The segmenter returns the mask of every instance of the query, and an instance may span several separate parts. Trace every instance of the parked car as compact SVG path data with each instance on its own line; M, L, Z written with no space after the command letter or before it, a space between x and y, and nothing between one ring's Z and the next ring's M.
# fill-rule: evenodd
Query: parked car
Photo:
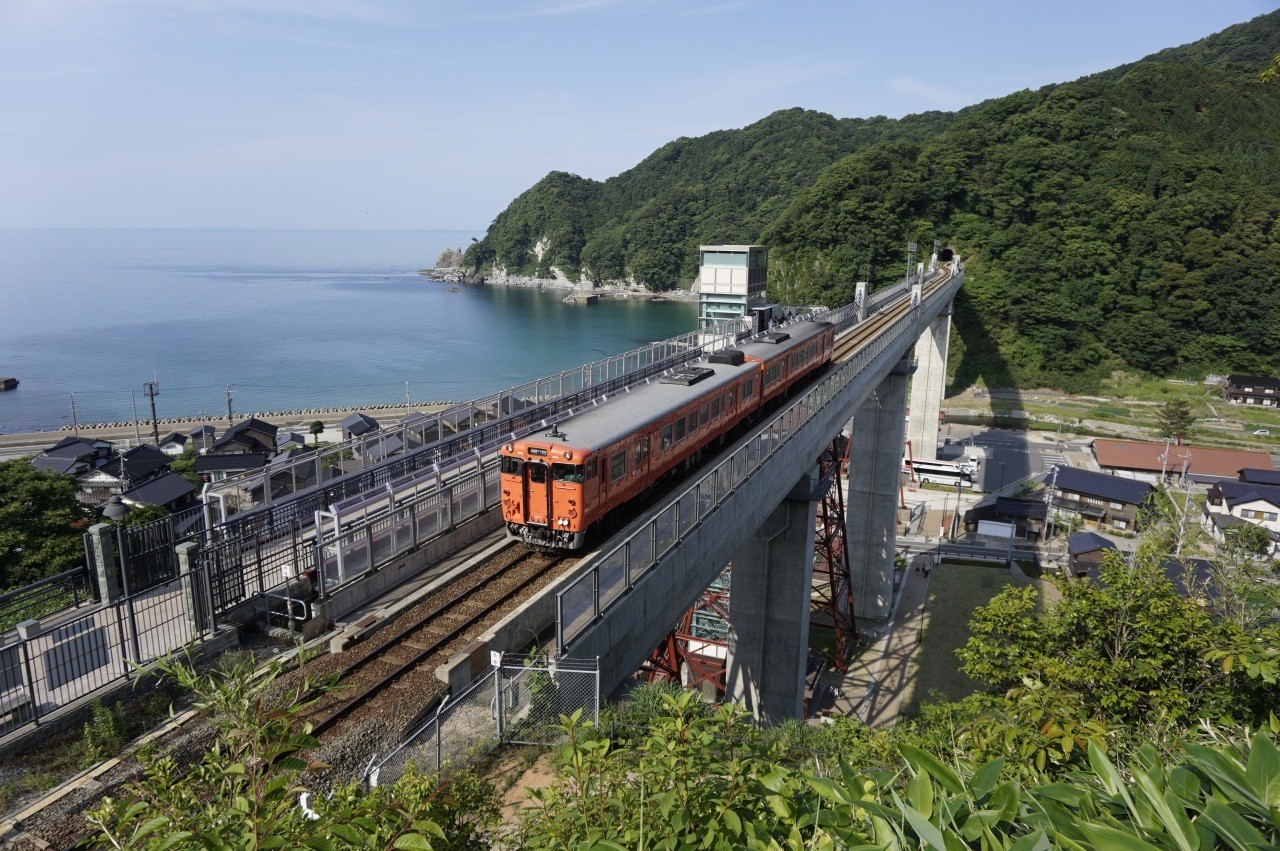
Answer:
M1269 436L1271 432L1267 429L1257 429L1251 433L1255 436Z

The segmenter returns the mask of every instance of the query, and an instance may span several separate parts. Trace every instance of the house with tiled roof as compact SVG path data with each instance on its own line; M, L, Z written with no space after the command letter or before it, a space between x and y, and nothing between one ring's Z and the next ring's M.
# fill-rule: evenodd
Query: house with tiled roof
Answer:
M1216 483L1209 491L1204 510L1203 525L1216 541L1225 541L1233 529L1247 524L1257 526L1265 530L1272 543L1272 553L1280 555L1280 486L1269 485L1246 481Z
M80 473L76 478L79 491L76 498L83 503L96 506L104 504L113 496L120 496L127 490L169 472L170 457L155 447L143 444L105 458L92 469Z
M1052 489L1051 504L1055 514L1066 512L1079 517L1087 528L1103 528L1120 531L1132 531L1137 527L1139 514L1145 508L1155 489L1150 483L1123 477L1083 470L1069 466L1056 466L1046 481Z
M380 429L380 424L376 419L362 412L354 412L346 417L341 421L342 439L347 440L351 438L364 436Z
M1280 378L1232 374L1228 376L1223 396L1229 403L1267 407L1280 407Z
M120 497L126 505L149 505L161 507L172 513L193 504L199 489L187 479L171 472L167 472L159 476L125 491Z
M114 455L115 451L113 444L108 441L79 437L67 437L30 459L32 465L47 472L75 475L91 470Z
M1116 544L1108 539L1092 531L1085 531L1069 536L1066 541L1066 546L1070 573L1078 577L1088 576L1092 572L1096 573L1097 567L1109 553L1118 551Z
M242 453L265 453L269 459L275 452L278 427L254 417L249 417L227 429L209 450L209 454Z
M1272 464L1269 454L1259 452L1117 439L1095 438L1092 445L1093 454L1100 468L1106 473L1158 484L1162 474L1168 479L1180 478L1185 462L1188 478L1195 482L1210 484L1219 481L1236 479L1241 468L1270 468Z

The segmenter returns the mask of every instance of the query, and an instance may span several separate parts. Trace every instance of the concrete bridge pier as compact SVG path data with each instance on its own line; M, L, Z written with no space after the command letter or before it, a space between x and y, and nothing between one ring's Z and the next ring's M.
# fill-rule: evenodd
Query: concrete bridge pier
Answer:
M733 557L726 679L727 698L740 702L760 721L776 721L802 717L808 651L810 598L812 579L817 502L822 496L816 469L807 473L771 514L739 547Z
M911 383L910 400L911 415L908 432L912 457L921 460L936 460L939 431L938 415L945 390L949 339L951 324L952 304L948 305L921 335L915 347L916 370Z
M898 363L858 409L851 424L851 459L848 477L848 502L846 523L855 618L875 624L886 621L891 614L893 602L893 576L908 378L911 373L911 363L905 359Z

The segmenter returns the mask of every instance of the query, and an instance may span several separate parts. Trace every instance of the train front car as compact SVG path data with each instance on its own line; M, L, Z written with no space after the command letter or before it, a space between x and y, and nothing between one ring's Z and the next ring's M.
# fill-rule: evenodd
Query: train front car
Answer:
M608 518L625 519L625 507L656 481L694 466L706 449L720 445L737 425L754 411L758 401L759 369L735 350L725 350L708 359L680 367L560 421L551 431L541 431L502 447L501 497L508 536L547 549L580 549L593 525Z
M588 469L594 475L595 459L585 450L562 441L563 436L553 428L552 432L536 434L503 446L500 450L501 464L501 498L503 514L510 535L536 547L559 549L576 549L580 547L587 525L583 520Z

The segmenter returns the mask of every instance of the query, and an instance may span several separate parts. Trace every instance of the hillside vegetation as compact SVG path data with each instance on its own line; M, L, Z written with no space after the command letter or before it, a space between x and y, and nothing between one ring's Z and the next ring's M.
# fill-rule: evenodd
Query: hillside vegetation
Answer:
M839 119L800 108L778 112L747 128L672 142L620 176L601 182L553 172L510 204L466 257L471 266L547 276L552 268L597 280L633 279L660 290L688 284L695 275L698 243L764 243L771 248L770 281L777 299L845 303L857 278L883 283L903 274L905 242L943 240L967 259L969 274L956 306L955 383L1090 390L1117 368L1162 375L1217 371L1278 372L1280 368L1280 86L1258 80L1280 41L1280 10L1195 43L1077 81L1013 94L960 110L890 119Z

